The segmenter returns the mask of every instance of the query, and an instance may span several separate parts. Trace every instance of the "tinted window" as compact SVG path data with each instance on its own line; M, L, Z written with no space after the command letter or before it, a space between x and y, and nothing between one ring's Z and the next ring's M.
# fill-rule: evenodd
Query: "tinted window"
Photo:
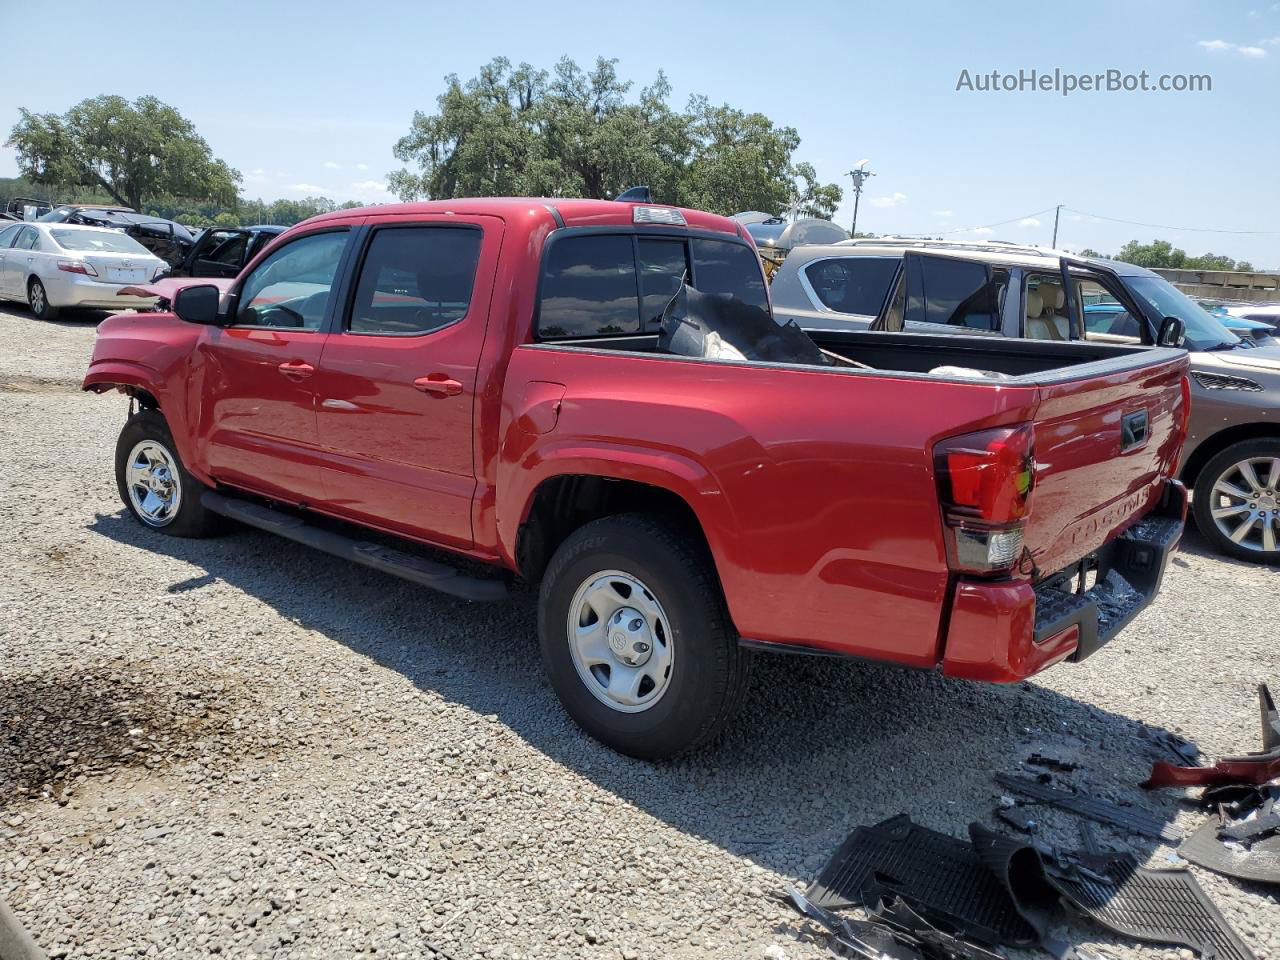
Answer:
M645 330L654 329L659 324L663 310L677 291L688 272L684 242L680 240L666 240L642 238L639 242L638 256L642 322Z
M235 323L241 325L316 330L321 326L337 268L347 239L346 231L307 235L279 248L256 267L241 287Z
M639 328L638 292L633 241L630 235L592 235L564 238L552 244L544 267L538 325L538 335L549 338L574 337L637 332Z
M201 244L207 244L202 252L201 260L226 266L238 267L243 264L245 257L245 250L249 239L247 234L239 231L215 231L206 238L201 238Z
M816 261L805 268L806 278L822 305L834 311L875 317L880 311L900 261L895 257L855 257Z
M768 310L769 306L762 271L757 255L744 245L730 242L694 238L692 242L694 284L699 291L706 293L729 294L746 303Z
M434 331L465 317L470 302L483 236L479 229L462 227L406 227L375 230L362 266L348 329L354 333L379 334L419 334Z
M913 256L908 258L907 321L960 326L972 329L994 331L1001 329L1000 311L1008 276L1002 271L994 271L989 275L985 264L943 257Z

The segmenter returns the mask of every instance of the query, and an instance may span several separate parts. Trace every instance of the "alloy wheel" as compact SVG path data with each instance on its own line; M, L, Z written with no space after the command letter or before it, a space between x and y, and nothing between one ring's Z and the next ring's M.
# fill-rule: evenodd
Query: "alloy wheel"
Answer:
M1227 467L1213 484L1210 511L1214 523L1219 531L1230 540L1245 549L1260 552L1275 552L1280 541L1280 457L1251 457Z

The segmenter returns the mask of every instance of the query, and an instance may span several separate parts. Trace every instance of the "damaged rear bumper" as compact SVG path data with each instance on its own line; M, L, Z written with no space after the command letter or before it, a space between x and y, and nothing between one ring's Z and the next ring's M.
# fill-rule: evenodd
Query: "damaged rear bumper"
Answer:
M1088 557L1037 582L961 580L955 585L944 650L943 669L945 675L992 682L1016 682L1065 659L1079 661L1101 648L1151 602L1160 588L1167 562L1180 540L1186 515L1187 493L1181 482L1169 480L1157 508ZM1081 576L1094 580L1087 589L1078 589Z

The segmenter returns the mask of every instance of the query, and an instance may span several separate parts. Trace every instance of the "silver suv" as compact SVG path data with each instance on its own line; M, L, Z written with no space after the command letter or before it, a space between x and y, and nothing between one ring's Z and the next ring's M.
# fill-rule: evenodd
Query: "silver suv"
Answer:
M980 336L1154 344L1170 316L1182 322L1190 357L1191 423L1180 469L1182 481L1194 489L1193 508L1197 527L1218 550L1245 560L1280 563L1280 344L1260 346L1227 330L1220 321L1153 272L1128 264L1001 242L974 243L882 238L795 247L775 275L771 294L776 318L811 329L867 328Z

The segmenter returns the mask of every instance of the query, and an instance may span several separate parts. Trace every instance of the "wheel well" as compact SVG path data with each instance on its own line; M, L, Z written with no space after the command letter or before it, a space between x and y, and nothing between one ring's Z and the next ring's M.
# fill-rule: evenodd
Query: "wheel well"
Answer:
M155 396L145 389L137 385L101 382L88 387L95 393L100 394L108 392L113 389L128 396L137 402L140 408L147 410L159 410L160 405Z
M1202 442L1183 466L1180 478L1188 487L1193 487L1200 472L1210 459L1233 444L1249 440L1271 438L1280 439L1280 424L1252 423L1235 426L1225 429Z
M516 559L520 574L531 583L539 580L556 549L575 530L593 520L624 513L642 512L655 513L685 529L710 554L704 533L695 513L683 498L667 489L639 482L594 476L572 475L547 479L537 488L527 518L517 534Z

